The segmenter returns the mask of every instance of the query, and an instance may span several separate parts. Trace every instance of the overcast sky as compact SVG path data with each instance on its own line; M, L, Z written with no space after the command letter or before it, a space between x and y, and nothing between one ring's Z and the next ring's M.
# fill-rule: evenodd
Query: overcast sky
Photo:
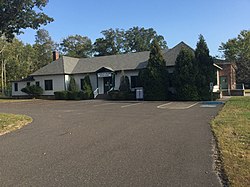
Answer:
M158 34L163 35L170 48L183 41L195 49L199 33L205 36L211 55L222 55L218 51L221 42L225 42L229 39L237 36L241 30L250 30L250 0L160 0L123 0L125 1L114 0L50 0L44 11L56 20L43 28L48 30L53 40L59 42L64 38L70 35L79 34L90 38L94 42L96 38L101 37L100 31L112 28L120 28L127 29L136 26L148 28L152 27L156 30ZM17 36L26 43L34 43L35 35L35 31L27 29L24 34Z

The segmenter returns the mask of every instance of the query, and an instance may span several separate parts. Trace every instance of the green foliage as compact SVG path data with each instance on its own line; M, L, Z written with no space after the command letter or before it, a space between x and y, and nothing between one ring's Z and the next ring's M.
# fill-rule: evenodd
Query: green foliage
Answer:
M128 76L125 76L124 71L122 71L122 75L120 79L120 83L119 90L122 92L130 92L130 85Z
M0 16L1 14L0 23L0 37L4 35L8 40L9 41L10 41L14 38L15 34L19 34L22 33L21 29L31 28L34 29L38 29L41 25L45 25L53 21L53 18L51 18L42 12L43 8L47 5L48 1L46 0L23 0L15 1L3 0L0 4Z
M84 98L87 99L93 99L94 97L94 95L92 90L92 86L90 80L89 75L88 75L84 77L83 82L83 88Z
M219 49L220 50L224 53L224 56L228 61L236 63L237 67L236 74L237 72L237 83L250 83L250 34L250 30L244 30L243 29L237 37L238 38L229 39L226 43L222 43L222 44Z
M189 49L183 48L180 52L178 56L177 56L175 68L173 75L174 83L174 87L176 90L177 99L180 100L197 100L199 99L198 95L198 91L196 85L197 69L193 52Z
M152 43L151 48L150 55L147 68L140 71L139 74L139 78L142 85L144 89L144 95L146 100L164 100L167 98L168 94L168 82L169 84L168 77L168 73L166 69L166 63L161 53L161 49L156 40L155 39Z
M133 27L126 31L125 34L124 50L127 52L135 52L150 51L151 43L154 40L156 40L161 48L161 49L165 49L167 48L167 44L163 36L159 35L157 35L156 31L152 28L147 29L138 27Z
M78 86L76 83L75 79L73 79L75 78L71 76L70 79L68 87L68 91L72 92L76 92L79 91Z
M117 90L113 90L108 93L110 97L111 100L135 100L135 92L126 92Z
M156 30L155 32L153 28L145 29L146 28L133 27L126 31L122 29L118 29L112 30L114 29L105 30L101 32L104 36L104 37L96 39L96 40L93 46L93 50L95 54L95 56L102 56L120 54L132 52L150 51L151 42L152 40L156 40L159 44L162 49L168 48L167 47L166 41L165 41L163 36L159 35L157 35Z
M48 31L44 29L41 29L37 31L35 38L35 43L33 46L35 53L33 59L33 63L32 68L33 72L48 64L53 60L52 57L52 53L55 49L55 43L50 36Z
M68 91L56 91L58 92L54 92L55 98L55 99L60 100L67 100L68 98Z
M209 100L211 96L210 95L210 82L215 82L215 69L213 66L213 60L211 56L209 54L209 50L205 41L204 37L201 35L200 35L195 52L195 62L198 69L198 71L196 79L196 86L198 90L198 94L201 100Z
M101 32L104 36L103 38L98 38L93 45L93 49L95 53L95 56L105 56L110 55L121 54L123 49L124 41L124 31L122 28L121 30L117 29L113 30L114 29L109 29Z
M92 49L92 45L91 41L88 37L79 35L72 35L65 38L64 38L61 44L60 44L62 52L64 55L77 58L83 58L90 57L91 55Z
M30 85L32 86L26 86L26 87L21 89L21 91L31 96L36 97L43 94L43 90L40 86L34 85Z

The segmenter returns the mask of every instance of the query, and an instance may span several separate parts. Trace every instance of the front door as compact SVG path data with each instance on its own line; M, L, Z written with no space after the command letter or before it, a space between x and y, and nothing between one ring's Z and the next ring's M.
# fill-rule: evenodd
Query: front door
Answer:
M228 84L227 77L225 76L221 76L220 79L220 88L223 89L228 89Z
M112 77L105 77L103 78L104 88L104 94L106 94L112 87Z

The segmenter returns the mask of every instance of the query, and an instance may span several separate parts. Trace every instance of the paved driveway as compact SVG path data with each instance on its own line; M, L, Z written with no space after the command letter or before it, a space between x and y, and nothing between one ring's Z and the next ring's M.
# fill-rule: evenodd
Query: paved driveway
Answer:
M96 100L90 101L50 101L36 100L24 103L0 103L0 112L27 114L34 119L33 123L15 132L0 136L0 156L1 160L0 175L0 186L200 186L220 186L219 180L213 169L212 134L208 122L218 113L219 107L209 108L200 107L200 103L194 103L145 102L141 103L133 102L112 102Z

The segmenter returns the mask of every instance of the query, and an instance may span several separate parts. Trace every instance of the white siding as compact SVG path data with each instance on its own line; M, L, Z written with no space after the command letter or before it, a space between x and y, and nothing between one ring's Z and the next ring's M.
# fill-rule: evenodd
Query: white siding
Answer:
M65 89L65 81L64 83L65 76L63 75L53 75L49 76L38 76L34 77L35 81L39 81L40 82L40 86L44 91L43 95L54 95L54 92L59 91L64 91ZM45 87L45 80L52 80L53 84L53 90L47 90L46 92Z
M49 76L38 76L32 77L36 80L31 82L30 81L24 82L13 82L12 85L12 95L15 96L19 96L28 95L22 92L21 93L21 89L27 86L27 82L30 82L30 85L35 85L36 82L39 82L40 86L44 91L43 95L54 95L54 92L57 91L61 91L65 90L65 86L64 79L65 79L64 75L53 75ZM45 80L52 80L53 86L53 90L45 90ZM15 83L18 83L18 91L15 91Z
M122 75L121 71L120 73L119 71L115 76L115 90L119 90L120 83L120 79ZM130 82L130 87L131 85L131 76L138 76L139 72L140 71L126 71L124 72L125 76L127 76L128 77Z
M31 82L30 83L30 85L36 84L34 83L36 82L32 82L28 81L26 82L12 82L12 96L18 96L27 95L27 94L21 91L21 89L26 87L27 85L27 82ZM15 91L15 83L19 84L18 85L18 91Z
M96 74L94 73L90 73L92 74L88 74L90 79L91 84L93 92L97 87L97 85ZM80 91L81 88L81 79L85 79L84 78L87 74L76 74L78 75L73 75L74 78L79 88Z

